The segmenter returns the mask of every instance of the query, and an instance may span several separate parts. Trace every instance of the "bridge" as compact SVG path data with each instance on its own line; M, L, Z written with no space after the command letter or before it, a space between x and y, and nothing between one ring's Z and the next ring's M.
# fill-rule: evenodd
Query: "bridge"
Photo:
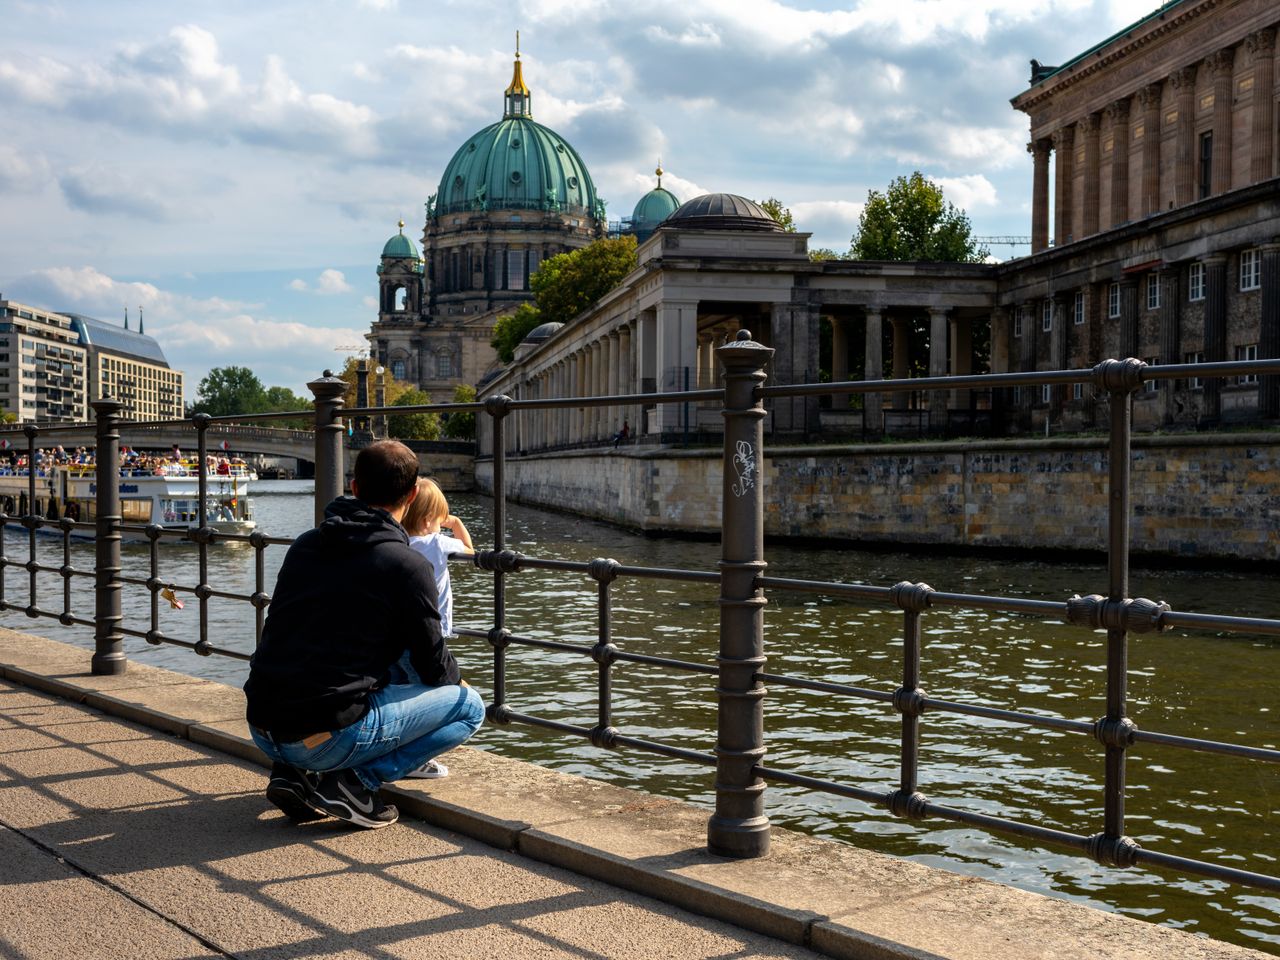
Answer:
M292 458L311 463L315 457L314 431L256 425L215 422L207 428L208 446L211 452L223 450L237 454ZM170 450L175 444L187 452L195 452L195 427L188 421L155 422L132 424L124 420L120 426L121 444L144 450ZM49 447L55 445L93 447L97 441L94 422L71 424L50 424L41 428L35 438L35 447ZM24 426L12 425L0 431L0 449L26 449L28 442Z

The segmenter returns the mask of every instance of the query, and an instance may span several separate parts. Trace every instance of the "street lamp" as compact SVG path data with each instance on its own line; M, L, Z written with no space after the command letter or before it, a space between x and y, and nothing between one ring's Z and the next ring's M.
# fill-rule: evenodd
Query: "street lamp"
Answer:
M375 387L375 406L380 409L385 406L385 368L379 364L374 371L376 376ZM375 420L375 435L380 439L385 439L387 434L387 423L385 415L380 413Z

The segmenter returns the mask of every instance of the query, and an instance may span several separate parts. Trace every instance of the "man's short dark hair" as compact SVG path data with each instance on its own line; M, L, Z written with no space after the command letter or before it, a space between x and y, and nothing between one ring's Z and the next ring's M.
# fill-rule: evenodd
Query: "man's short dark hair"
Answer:
M360 451L354 463L353 477L360 499L372 506L390 508L399 505L415 489L419 467L417 455L402 443L392 440L377 441Z

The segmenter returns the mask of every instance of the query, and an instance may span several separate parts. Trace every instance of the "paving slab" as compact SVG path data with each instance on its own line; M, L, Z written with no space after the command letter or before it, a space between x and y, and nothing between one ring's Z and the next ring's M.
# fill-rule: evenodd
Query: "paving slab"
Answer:
M466 747L450 752L448 779L405 782L386 788L406 816L386 831L352 832L329 821L299 827L288 823L261 797L265 759L249 739L240 690L145 668L137 677L90 678L87 651L0 631L0 670L19 682L48 668L71 703L0 681L0 821L52 850L71 853L80 869L108 880L184 929L198 930L219 948L268 956L454 956L464 952L526 956L810 956L802 947L860 960L1148 960L1241 960L1264 957L1256 951L778 828L769 858L742 861L713 857L705 849L706 812L688 804L541 768Z

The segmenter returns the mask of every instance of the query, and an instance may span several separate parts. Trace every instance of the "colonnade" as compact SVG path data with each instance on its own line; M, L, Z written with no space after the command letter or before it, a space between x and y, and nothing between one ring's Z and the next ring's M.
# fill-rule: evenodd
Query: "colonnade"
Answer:
M1051 154L1055 157L1053 242L1057 246L1160 211L1165 198L1178 206L1229 190L1237 182L1255 183L1276 176L1275 139L1275 26L1248 35L1242 45L1226 47L1110 103L1027 144L1033 160L1032 252L1042 251L1049 246L1049 165ZM1251 114L1247 171L1235 170L1232 132L1237 100L1249 96ZM1111 155L1106 178L1109 203L1102 207L1103 154ZM1210 127L1196 122L1197 111L1211 109ZM1130 172L1140 175L1140 186L1133 198ZM1131 171L1135 141L1140 143L1136 171ZM1165 129L1173 126L1172 140L1165 144ZM1082 193L1077 205L1077 179ZM1197 87L1206 91L1197 99Z

